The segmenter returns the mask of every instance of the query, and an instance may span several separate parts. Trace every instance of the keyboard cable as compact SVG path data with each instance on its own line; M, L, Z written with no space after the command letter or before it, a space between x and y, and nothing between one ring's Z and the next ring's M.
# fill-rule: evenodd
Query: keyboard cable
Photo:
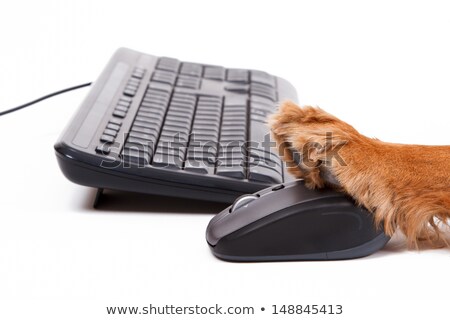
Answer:
M13 108L0 112L0 116L6 115L6 114L14 112L32 105L52 97L71 91L90 86L93 82L89 82L87 83L86 83L71 87L60 90L46 95L34 100Z

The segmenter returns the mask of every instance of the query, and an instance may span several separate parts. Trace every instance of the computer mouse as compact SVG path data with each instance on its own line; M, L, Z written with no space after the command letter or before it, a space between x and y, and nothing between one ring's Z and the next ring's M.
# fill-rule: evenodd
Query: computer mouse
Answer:
M302 180L296 180L291 182L267 188L254 194L244 195L236 199L234 203L214 217L210 222L206 231L206 239L214 255L220 259L232 261L271 261L294 260L331 260L350 259L362 257L369 255L380 249L388 242L389 238L382 229L375 226L372 216L367 210L356 205L353 200L344 194L331 190L311 190L306 188Z

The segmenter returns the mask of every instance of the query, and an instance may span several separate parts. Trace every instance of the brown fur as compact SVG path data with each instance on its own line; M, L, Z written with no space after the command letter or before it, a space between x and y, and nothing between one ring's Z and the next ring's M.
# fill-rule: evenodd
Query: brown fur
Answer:
M321 188L327 185L346 192L373 213L377 224L383 224L386 233L392 235L398 226L405 235L410 243L417 245L419 240L425 239L436 245L442 243L444 238L440 226L446 224L450 214L450 146L426 146L385 143L362 135L351 126L319 108L307 107L301 108L289 101L281 105L278 112L272 116L269 121L273 135L288 166L290 172L298 178L303 178L308 188ZM291 146L298 152L302 160L300 165L294 164Z

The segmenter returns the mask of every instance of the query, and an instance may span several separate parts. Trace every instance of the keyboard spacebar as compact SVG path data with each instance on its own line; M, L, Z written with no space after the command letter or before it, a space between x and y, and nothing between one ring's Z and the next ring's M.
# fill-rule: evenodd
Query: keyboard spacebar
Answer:
M265 160L264 158L259 159L260 162L255 165L249 165L248 170L248 179L254 181L260 181L269 183L274 184L281 183L283 179L282 174L280 171L273 167L272 162L270 159ZM260 150L267 150L269 147L262 144L265 140L264 138L269 134L269 129L267 125L258 121L251 121L250 126L250 141L251 145ZM276 154L269 151L268 158L273 157L278 157ZM269 138L268 140L264 143L269 143Z

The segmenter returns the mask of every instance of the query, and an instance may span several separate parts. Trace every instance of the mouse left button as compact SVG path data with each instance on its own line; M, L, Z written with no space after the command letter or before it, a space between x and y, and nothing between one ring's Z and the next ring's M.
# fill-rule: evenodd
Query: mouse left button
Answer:
M251 194L247 194L249 195L243 195L236 199L230 209L230 213L231 213L238 209L247 205L257 199L258 199L258 196Z

